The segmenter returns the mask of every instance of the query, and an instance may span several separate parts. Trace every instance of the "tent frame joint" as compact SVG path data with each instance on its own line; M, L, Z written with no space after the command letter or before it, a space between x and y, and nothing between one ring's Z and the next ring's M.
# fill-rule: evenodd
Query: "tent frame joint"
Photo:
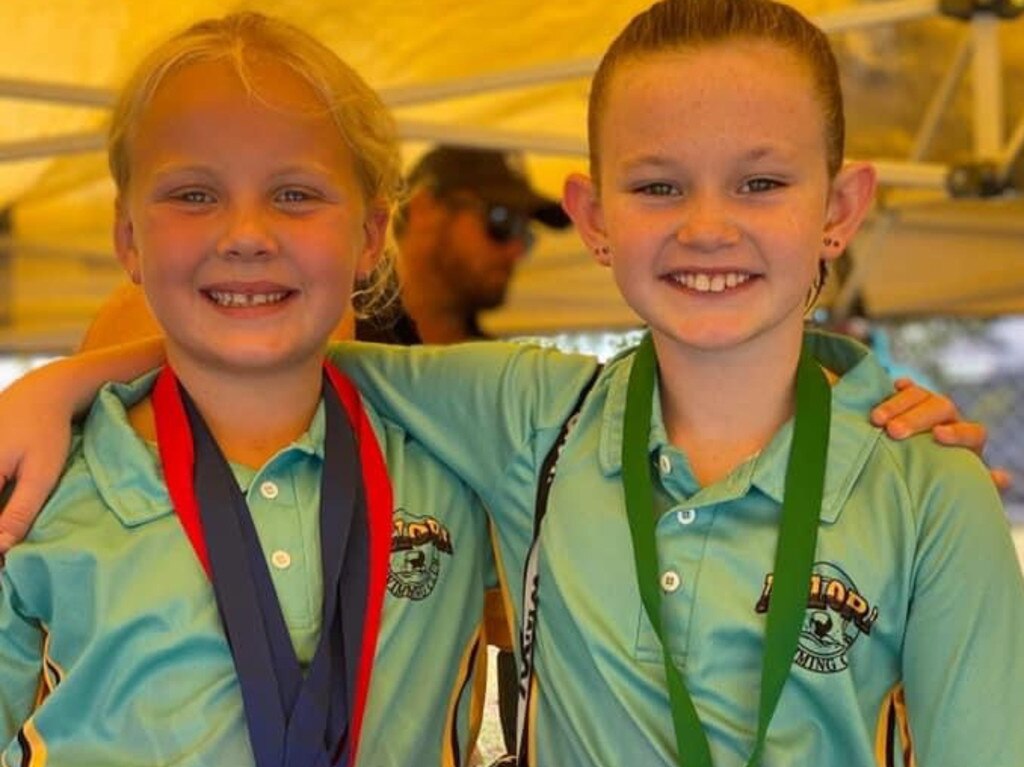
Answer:
M967 21L982 15L993 15L1004 20L1012 20L1024 13L1024 4L1018 0L939 0L938 9L940 13L951 18Z
M1015 190L1011 178L1004 177L997 163L988 161L979 161L959 164L951 166L946 181L947 192L954 199L970 198L975 199L987 199L1001 196Z

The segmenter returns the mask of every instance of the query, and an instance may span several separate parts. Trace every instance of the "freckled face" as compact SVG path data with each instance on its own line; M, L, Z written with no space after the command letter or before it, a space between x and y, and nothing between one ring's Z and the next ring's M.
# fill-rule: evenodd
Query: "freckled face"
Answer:
M306 82L283 66L267 63L254 65L253 75L258 95L249 94L232 68L221 62L201 62L176 71L164 80L136 124L130 145L131 181L120 203L116 234L119 255L128 269L138 272L153 312L166 332L169 358L175 366L198 365L237 370L276 369L316 360L347 304L356 269L368 268L375 258L382 228L367 211L348 147L322 101Z
M611 249L610 266L627 303L651 326L656 340L698 349L718 349L754 344L789 344L801 331L805 299L817 271L830 195L823 114L805 64L790 51L766 42L732 40L722 43L640 56L623 62L612 76L599 126L600 218Z

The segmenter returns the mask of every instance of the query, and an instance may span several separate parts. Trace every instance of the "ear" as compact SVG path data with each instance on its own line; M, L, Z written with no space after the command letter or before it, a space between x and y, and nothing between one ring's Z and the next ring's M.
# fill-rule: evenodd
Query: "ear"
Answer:
M611 257L601 204L597 188L592 179L586 175L575 173L566 178L563 193L563 207L573 222L584 243L597 262L605 267L610 265Z
M356 261L356 277L360 280L368 278L373 272L381 258L385 247L390 219L390 209L384 204L374 204L369 207L363 223L363 231L364 239L361 251Z
M826 259L831 260L838 257L856 233L868 212L874 199L877 182L876 170L872 164L859 162L845 164L833 181L830 190L824 236L835 242L838 246L826 247L823 252Z
M115 203L115 215L113 236L116 254L119 260L132 282L137 285L142 283L139 252L135 242L133 224L123 200L119 199Z

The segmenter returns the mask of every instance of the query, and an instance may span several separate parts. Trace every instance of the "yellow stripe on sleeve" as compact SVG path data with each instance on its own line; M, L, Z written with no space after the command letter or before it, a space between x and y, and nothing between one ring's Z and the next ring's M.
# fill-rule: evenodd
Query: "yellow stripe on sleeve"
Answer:
M469 762L470 753L478 735L483 709L483 696L478 694L476 679L484 674L478 673L481 669L481 658L486 659L486 654L482 639L482 631L479 625L466 647L461 658L455 684L448 701L441 753L441 767L465 767ZM470 729L468 742L464 745L458 741L458 716L460 703L468 692L470 696ZM465 745L466 753L461 753Z
M34 721L30 718L24 724L18 734L18 738L23 751L22 764L26 767L44 767L47 763L48 752L45 742L34 725Z
M883 699L877 722L875 743L876 761L879 767L917 767L912 745L912 741L907 713L904 687L900 682Z

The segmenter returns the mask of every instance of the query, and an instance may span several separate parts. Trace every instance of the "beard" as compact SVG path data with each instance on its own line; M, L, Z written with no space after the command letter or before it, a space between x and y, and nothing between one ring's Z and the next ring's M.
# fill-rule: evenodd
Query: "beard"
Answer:
M464 274L463 294L465 298L464 304L468 312L473 312L498 308L505 303L507 296L512 274L504 270L493 270L488 273L473 279L472 275Z

